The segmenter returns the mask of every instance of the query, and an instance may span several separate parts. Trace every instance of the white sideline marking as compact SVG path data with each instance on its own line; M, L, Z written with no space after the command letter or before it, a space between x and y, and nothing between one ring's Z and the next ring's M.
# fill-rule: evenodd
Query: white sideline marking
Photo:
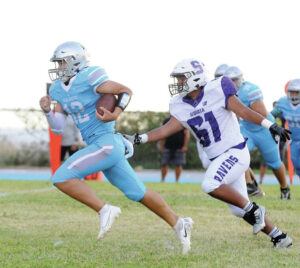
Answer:
M12 195L30 194L35 193L40 193L50 191L56 188L54 187L47 187L49 188L44 188L31 190L27 190L11 192L0 192L0 197L4 197Z

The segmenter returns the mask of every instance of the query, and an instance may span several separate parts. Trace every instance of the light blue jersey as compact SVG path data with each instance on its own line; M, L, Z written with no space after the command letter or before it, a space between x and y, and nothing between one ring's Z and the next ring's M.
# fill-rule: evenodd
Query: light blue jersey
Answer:
M291 143L291 156L294 167L297 175L300 177L300 160L299 162L300 156L300 104L296 105L292 105L286 96L281 98L280 98L272 112L273 116L280 116L282 117L288 122L289 128L292 132L291 137L292 142Z
M101 95L95 91L96 87L102 84L108 80L108 77L104 69L100 67L93 66L85 68L72 78L67 86L59 80L56 81L51 85L49 93L52 99L60 103L66 113L71 115L85 142L89 144L98 137L107 133L113 133L114 131L115 121L111 122L105 123L96 118L95 111L95 106L97 101Z
M146 189L143 183L139 181L136 174L125 157L125 147L122 136L123 135L115 133L115 121L105 123L98 119L95 114L96 107L95 107L97 100L102 96L95 91L97 87L109 79L103 68L97 67L86 67L70 80L67 86L60 81L55 81L50 90L50 94L51 98L61 104L65 112L71 115L73 119L80 131L83 138L88 146L80 150L75 153L63 163L51 178L53 183L62 183L71 179L79 179L96 172L102 171L110 182L119 189L130 199L136 201L140 201L145 195Z
M296 105L296 106L291 104L287 97L286 96L281 98L280 98L276 104L275 108L273 109L272 114L277 117L277 116L281 116L282 117L288 122L289 128L292 132L291 137L293 141L300 141L300 104Z
M273 139L268 129L245 120L241 120L240 123L241 132L244 137L247 138L247 145L250 151L255 150L253 149L258 148L262 155L267 165L273 169L277 170L281 167L282 163L280 158L279 149L277 145ZM243 82L242 86L238 90L238 96L240 100L245 106L250 107L254 102L258 101L263 100L263 96L261 91L259 87L249 82ZM271 113L267 117L270 121L274 122L275 120Z
M241 86L238 90L238 97L239 99L245 106L250 107L254 102L258 101L263 100L263 95L261 89L257 86L256 85L246 81L247 82L243 82ZM242 127L249 131L258 131L263 129L263 127L245 120L241 120L240 123L241 127ZM273 122L274 122L274 117L270 114L268 114L267 118Z

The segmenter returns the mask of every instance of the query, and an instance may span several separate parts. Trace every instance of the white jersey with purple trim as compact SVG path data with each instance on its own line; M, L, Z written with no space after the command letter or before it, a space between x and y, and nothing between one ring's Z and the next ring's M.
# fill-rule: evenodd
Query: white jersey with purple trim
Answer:
M170 102L170 114L176 118L184 127L189 129L196 139L202 144L203 148L209 159L212 159L220 155L229 149L245 141L240 132L239 124L236 115L232 112L226 109L227 103L229 97L236 94L236 90L231 80L227 77L222 77L211 81L206 85L195 100L192 99L187 96L183 97L178 95L173 97Z
M87 67L82 70L75 76L71 78L68 85L66 85L60 80L55 81L51 86L49 92L51 98L61 104L65 112L71 115L78 129L80 130L82 137L87 144L90 144L95 138L107 133L113 133L114 131L115 121L105 123L95 117L95 105L101 94L96 92L96 88L108 80L108 76L103 68L96 66L90 66L92 67Z

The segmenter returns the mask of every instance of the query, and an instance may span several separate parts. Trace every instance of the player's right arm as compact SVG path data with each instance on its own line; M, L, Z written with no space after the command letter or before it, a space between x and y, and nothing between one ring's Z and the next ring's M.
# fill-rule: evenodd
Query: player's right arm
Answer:
M143 143L156 141L167 138L168 137L184 129L180 122L174 117L172 115L171 118L167 123L160 127L152 130L144 134L139 134L137 133L133 135L126 135L124 136L134 144L138 144Z
M66 115L65 115L62 107L58 102L55 106L53 110L51 110L51 97L47 95L47 96L42 97L40 100L40 106L45 115L49 125L52 131L57 134L62 134L63 132L64 127L66 119Z
M290 131L279 126L277 124L270 121L261 115L261 114L250 109L241 103L236 96L233 95L228 98L228 103L227 108L232 111L239 117L256 124L261 125L269 130L276 142L275 136L279 136L281 140L285 142L285 141L290 139L290 135L291 133Z

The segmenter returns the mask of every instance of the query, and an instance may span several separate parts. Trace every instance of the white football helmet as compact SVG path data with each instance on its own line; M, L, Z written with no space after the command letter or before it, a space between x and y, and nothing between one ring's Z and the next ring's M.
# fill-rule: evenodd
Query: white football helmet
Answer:
M243 75L242 71L237 67L235 66L230 66L232 67L228 67L223 75L229 77L235 84L238 89L242 84L244 82Z
M171 74L171 77L174 78L174 83L169 85L169 91L172 96L178 94L184 96L193 91L203 86L209 81L206 70L202 62L195 59L185 59L178 63L174 68ZM182 78L184 78L183 80L182 82Z
M230 65L224 64L222 64L218 66L215 71L214 77L217 78L223 76L225 72L229 66Z
M54 81L59 79L64 82L68 81L72 77L77 74L77 73L88 65L88 59L86 50L79 42L66 42L58 46L55 50L53 55L50 60L52 62L56 65L54 69L49 69L48 72L51 80Z
M296 105L300 103L300 79L294 79L290 81L287 88L287 96L290 101L293 105Z

